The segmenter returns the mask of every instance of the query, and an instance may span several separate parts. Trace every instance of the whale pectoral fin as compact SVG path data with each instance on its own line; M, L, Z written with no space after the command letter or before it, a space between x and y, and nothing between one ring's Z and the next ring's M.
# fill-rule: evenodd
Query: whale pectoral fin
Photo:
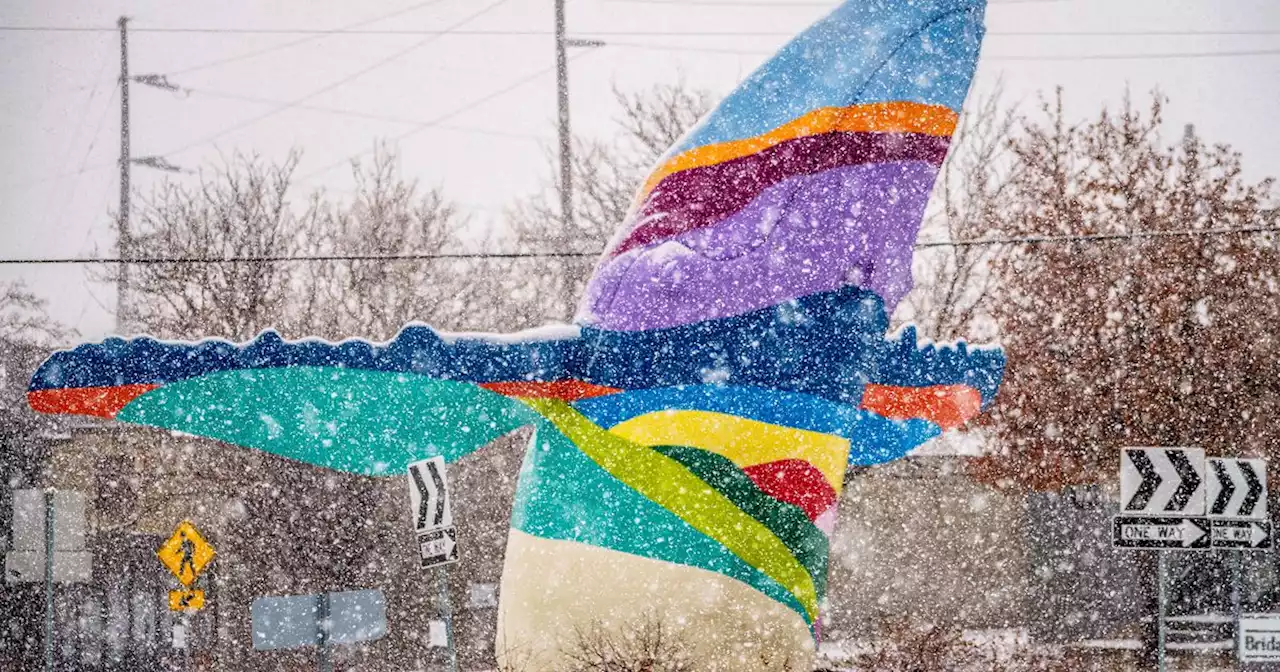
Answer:
M36 411L112 418L127 423L171 430L265 452L338 471L373 476L402 474L410 462L441 455L451 462L460 459L501 436L531 422L533 413L523 404L469 383L439 380L415 374L318 367L283 367L218 372L158 385L132 385L96 388L60 388L29 391L29 402Z

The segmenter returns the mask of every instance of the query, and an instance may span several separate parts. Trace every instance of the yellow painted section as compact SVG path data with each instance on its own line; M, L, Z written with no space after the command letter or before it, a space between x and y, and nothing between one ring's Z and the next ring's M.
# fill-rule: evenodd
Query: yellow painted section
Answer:
M744 512L722 494L710 487L677 462L649 448L611 434L596 425L566 403L556 400L524 398L524 402L543 415L584 453L614 477L673 513L695 529L720 543L744 561L762 572L792 593L813 619L818 618L818 598L815 585L809 573L779 538L764 525Z
M608 431L629 441L648 446L667 445L693 447L718 453L743 468L782 460L795 459L807 461L822 473L837 493L841 491L850 445L847 439L833 435L770 424L726 414L705 411L669 410L642 415L615 426Z
M201 589L196 589L192 590L169 591L169 607L171 611L179 612L192 611L199 611L203 609L205 605L205 592Z
M157 555L166 568L185 586L191 586L216 555L214 548L199 532L190 521L182 521L172 535L157 551Z
M573 663L565 654L574 649L578 632L605 631L612 638L632 634L646 623L660 623L667 635L684 643L691 669L700 672L776 672L813 669L814 639L801 615L743 583L711 571L568 541L542 539L511 529L502 577L496 651L502 668L532 672L560 672Z

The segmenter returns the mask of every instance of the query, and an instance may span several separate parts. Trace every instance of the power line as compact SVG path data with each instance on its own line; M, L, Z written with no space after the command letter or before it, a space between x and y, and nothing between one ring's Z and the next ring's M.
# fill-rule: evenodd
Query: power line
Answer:
M1261 49L1259 50L1149 53L1143 54L1098 54L1076 55L992 55L990 59L1001 61L1068 61L1091 60L1131 60L1154 59L1183 59L1206 58L1263 56L1280 55L1280 49Z
M438 123L389 115L370 113L354 110L307 104L300 104L292 106L297 109L342 116L415 126L432 125L437 128L461 132L533 141L541 141L543 137L538 135ZM195 88L183 89L193 94L265 105L278 105L285 101Z
M984 55L982 60L1003 61L1061 61L1108 60L1179 59L1260 56L1280 55L1280 49L1262 49L1256 50L1127 54L1042 55ZM634 42L609 41L609 46L654 51L673 51L720 54L738 56L771 56L775 51L734 49L728 48Z
M414 128L388 139L392 142L396 142L422 131L434 127L452 128L457 131L465 128L443 126L444 122L505 94L555 70L555 65L533 73L516 81L511 84L428 121L393 120L399 123L413 124ZM24 187L55 180L79 173L92 172L117 167L117 162L83 168L77 173L63 173L27 181L0 185L0 190ZM346 157L339 161L300 177L298 181L305 181L374 151L366 150ZM298 109L311 109L354 116L372 116L359 112L299 104L289 106ZM466 132L472 132L496 135L503 133L486 129L466 128ZM572 61L589 52L581 52L570 57ZM209 95L219 95L208 91L193 90L194 92ZM231 94L223 94L229 98L241 97ZM382 120L393 121L391 117ZM189 147L199 143L192 143Z
M598 257L602 252L564 252L427 253L390 255L274 255L219 257L143 257L130 259L73 257L57 258L0 259L0 265L116 264L174 265L257 263L380 261L388 262L407 261L501 259L557 259ZM1280 233L1280 225L1164 231L1146 231L1110 234L1088 234L1031 236L951 241L937 241L917 243L916 248L995 246L1093 242L1100 243L1139 239L1182 238L1271 233Z
M72 174L71 196L62 200L53 219L55 222L60 221L62 216L69 204L73 199L81 177L86 171L86 166L99 138L106 119L113 108L112 104L119 89L120 84L117 80L111 91L90 137L90 141L86 149L76 172ZM74 139L78 134L78 127L73 137L73 141L68 147L68 155L74 143ZM56 185L51 191L51 198L55 196L58 190ZM46 207L46 212L51 209ZM66 164L66 158L62 163ZM86 105L86 114L88 110Z
M698 6L740 8L786 8L813 7L833 9L835 5L831 2L799 1L795 2L771 1L764 0L752 2L735 0L604 0L613 4L624 4L670 6ZM992 0L988 6L996 6L1030 4L1045 4L1070 2L1074 0Z
M281 44L196 66L167 72L171 75L182 74L295 46L326 37L357 36L382 37L395 36L475 36L512 37L547 37L555 35L553 31L532 29L462 29L450 31L445 29L367 29L355 27L330 29L310 28L267 28L145 27L131 29L131 33L152 34L204 34L240 36L249 35L301 35L307 38ZM1184 29L1148 30L1053 31L1049 30L1025 30L987 31L986 36L1040 37L1137 36L1263 36L1280 35L1280 30L1272 29L1198 30ZM793 37L797 31L678 31L656 30L604 30L583 32L591 36L694 37ZM0 32L112 32L114 28L17 26L0 26ZM441 0L434 0L394 14L374 18L353 26L378 22Z
M599 256L599 252L503 252L499 253L435 253L388 255L308 255L288 256L280 255L224 257L217 258L197 257L142 257L126 260L118 258L91 258L79 257L31 259L0 259L0 265L44 265L77 264L199 265L218 264L316 262L384 261L389 262L404 261L459 260L489 259L578 258Z
M321 39L326 36L349 30L356 29L372 24L407 14L432 5L438 4L445 0L427 0L414 4L404 9L380 15L332 30L309 33L301 39L232 56L213 60L167 73L176 76L253 58ZM144 29L146 33L157 29Z
M180 153L192 148L206 144L231 133L255 124L316 97L340 87L363 76L437 40L441 35L432 35L425 39L417 41L411 45L382 58L371 64L302 96L279 105L263 113L224 128L210 135L161 154L165 156ZM494 10L511 0L498 0L451 25L447 30L456 29Z
M547 74L557 70L557 66L553 65L530 74L517 80L509 85L459 107L432 120L419 124L414 128L389 139L390 142L398 142L410 136L439 124L523 86ZM370 153L375 150L371 149L362 151L309 173L299 178L299 182L308 180L333 169L348 164L353 160ZM576 59L589 52L581 52L570 57L571 62Z
M1133 232L1109 234L1072 234L947 241L934 241L915 244L916 248L1020 245L1025 244L1033 245L1057 243L1092 242L1110 242L1141 239L1211 237L1227 235L1242 235L1280 232L1280 225L1260 225L1248 227Z

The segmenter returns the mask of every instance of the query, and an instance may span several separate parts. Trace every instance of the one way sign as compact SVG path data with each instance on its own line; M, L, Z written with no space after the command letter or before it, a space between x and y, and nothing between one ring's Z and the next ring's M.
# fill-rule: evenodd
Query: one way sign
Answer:
M1211 548L1210 520L1204 518L1180 517L1144 517L1118 516L1113 519L1113 545L1120 548L1149 549L1207 550Z
M1199 516L1205 514L1205 455L1203 450L1188 448L1125 448L1122 453L1120 478L1122 515L1160 515Z
M1212 548L1237 549L1270 549L1272 545L1272 525L1270 521L1216 520L1212 521Z
M451 505L448 492L445 462L443 456L410 464L408 470L410 498L410 508L420 552L421 565L424 569L458 562L456 538L456 529L453 524Z
M1243 459L1209 458L1208 481L1206 495L1209 516L1216 518L1238 518L1254 520L1267 520L1266 460L1257 459Z

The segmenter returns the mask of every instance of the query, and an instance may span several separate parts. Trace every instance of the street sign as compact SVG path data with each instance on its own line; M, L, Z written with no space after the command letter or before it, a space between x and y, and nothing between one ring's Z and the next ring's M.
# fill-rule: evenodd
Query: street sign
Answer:
M420 555L421 568L425 569L456 563L458 559L457 536L453 520L447 484L446 464L443 456L410 464L408 470L411 512Z
M1266 460L1258 459L1209 458L1208 464L1206 499L1209 517L1241 518L1259 520L1267 520Z
M1280 662L1280 614L1250 614L1239 617L1237 632L1237 642L1238 660L1242 663Z
M1212 524L1212 547L1216 549L1270 549L1272 545L1272 523L1268 521L1254 521L1213 519Z
M89 583L92 577L92 554L87 551L55 551L52 578L54 583ZM44 581L45 576L45 554L44 550L32 551L15 551L5 554L5 574L7 581L11 583Z
M5 556L5 577L8 582L36 582L45 580L46 533L45 528L47 515L45 493L36 489L13 490L12 548ZM85 522L86 496L80 492L58 490L53 495L54 521L54 543L52 580L57 583L89 582L92 577L92 554L85 550Z
M169 607L171 611L179 612L198 611L204 608L205 604L205 592L201 589L195 589L193 590L178 590L169 592Z
M37 489L23 489L13 491L12 548L16 550L43 550L45 546L45 493ZM86 525L86 496L79 491L58 490L53 495L55 513L54 532L55 551L85 551Z
M415 531L419 533L453 525L453 521L447 486L446 464L442 456L409 465L411 510L414 519Z
M179 581L183 586L190 587L213 559L216 553L214 549L189 521L182 521L172 535L157 551L157 555L161 561Z
M1159 515L1200 516L1205 514L1205 455L1203 450L1190 448L1125 448L1122 452L1120 479L1122 515Z
M1152 517L1118 516L1113 519L1113 545L1118 548L1147 549L1206 550L1211 548L1210 521L1204 518L1186 517Z
M334 644L348 644L379 639L387 634L386 601L381 591L376 589L315 595L267 597L255 599L251 605L251 614L253 647L258 650L282 650ZM328 618L322 618L321 613L327 606ZM322 630L326 622L329 627L327 633Z
M455 527L447 527L426 532L418 535L418 543L420 552L421 566L424 569L451 564L459 561Z

